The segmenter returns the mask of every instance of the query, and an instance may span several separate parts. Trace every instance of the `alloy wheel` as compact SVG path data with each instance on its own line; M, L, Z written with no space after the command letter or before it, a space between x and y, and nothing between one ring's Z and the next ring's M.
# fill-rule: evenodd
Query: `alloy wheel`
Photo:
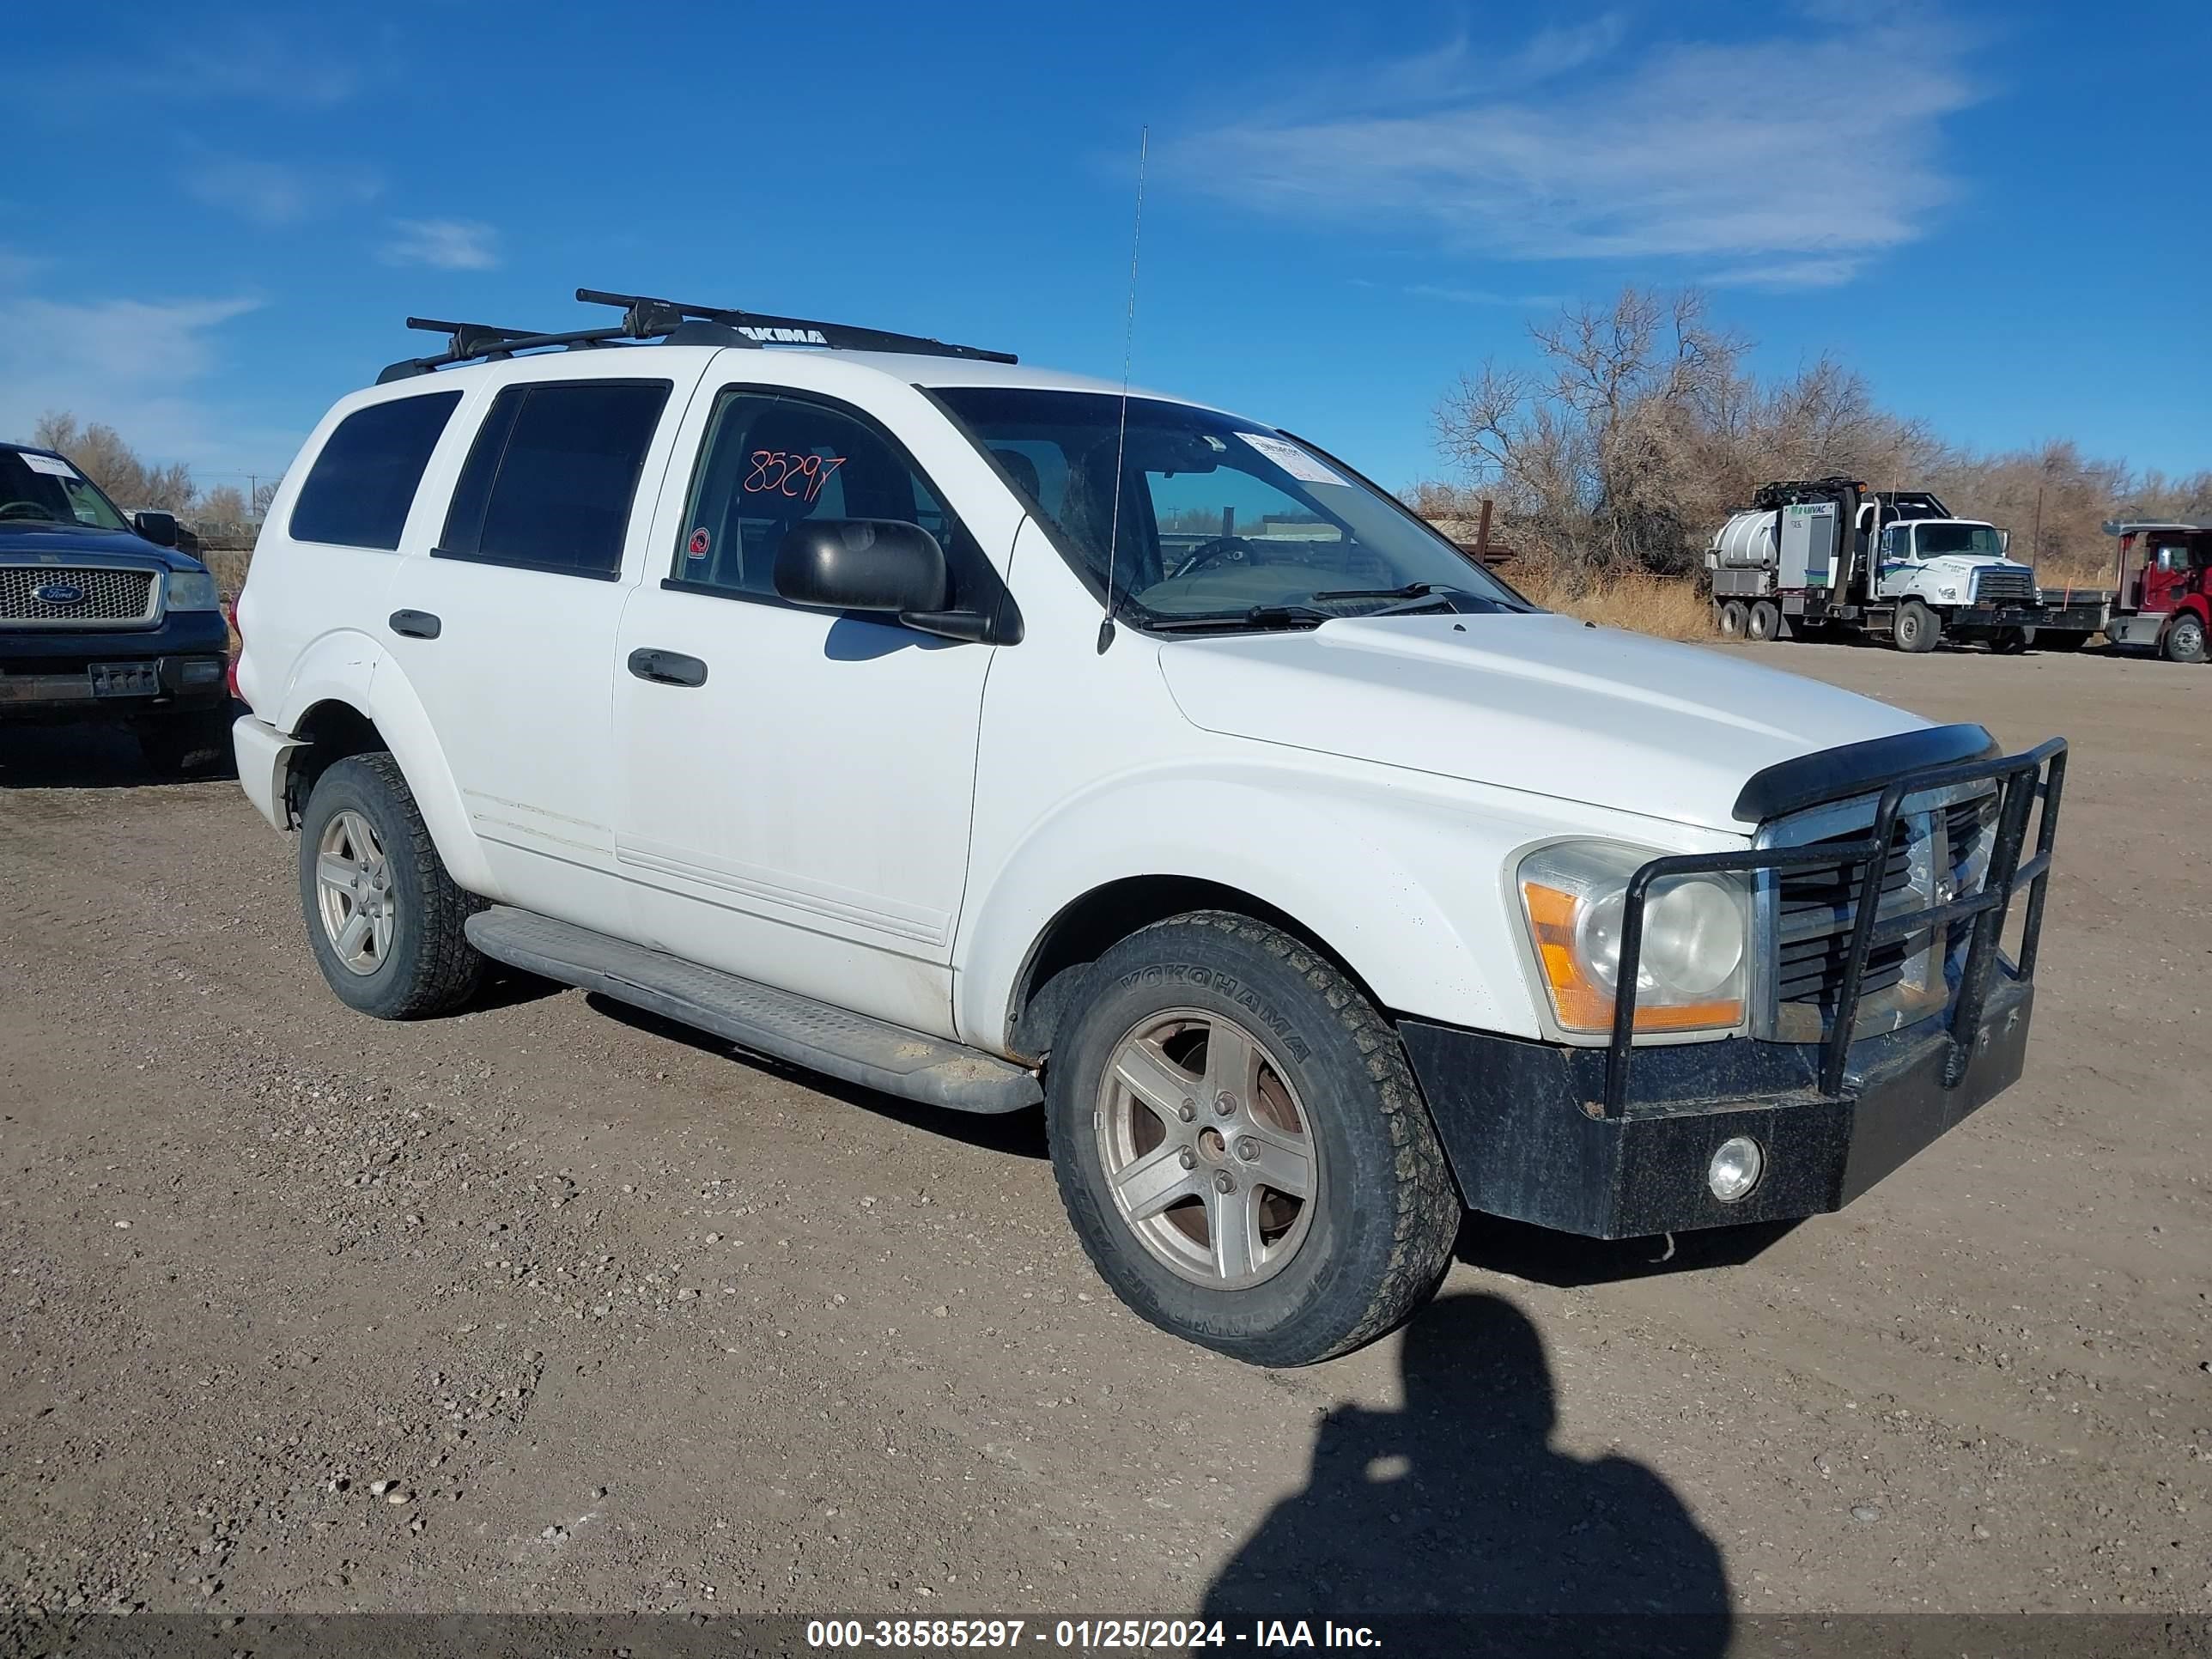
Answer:
M375 973L389 957L396 918L396 902L385 852L373 827L362 813L349 809L335 813L319 836L315 872L319 918L337 959L350 972L365 976Z
M1098 1146L1108 1186L1121 1218L1154 1258L1188 1281L1217 1290L1242 1290L1267 1279L1287 1266L1308 1236L1322 1177L1319 1149L1303 1103L1271 1049L1244 1025L1216 1012L1183 1007L1151 1015L1115 1044L1099 1089L1097 1110Z

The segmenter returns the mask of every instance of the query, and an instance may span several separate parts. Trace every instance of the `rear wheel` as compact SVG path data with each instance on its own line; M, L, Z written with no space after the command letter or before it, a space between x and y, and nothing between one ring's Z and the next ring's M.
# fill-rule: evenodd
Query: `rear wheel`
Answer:
M1746 636L1753 641L1766 642L1778 638L1781 631L1781 613L1778 605L1771 599L1759 599L1749 607L1746 628Z
M1717 629L1723 638L1740 639L1746 635L1749 622L1747 607L1740 600L1731 599L1720 604L1717 609Z
M2191 613L2185 613L2169 625L2161 641L2161 651L2168 660L2181 663L2202 663L2207 659L2208 651L2206 630L2203 621Z
M1936 615L1918 599L1906 599L1899 605L1893 621L1893 640L1897 649L1911 653L1922 653L1934 650L1941 637L1942 623Z
M1462 1213L1438 1145L1395 1034L1343 974L1289 935L1245 917L1210 911L1157 923L1112 947L1093 968L1088 1006L1055 1047L1048 1067L1047 1109L1055 1176L1073 1224L1102 1278L1140 1316L1171 1334L1255 1364L1307 1364L1343 1352L1396 1327L1431 1293L1448 1262Z
M449 1011L468 1000L481 982L485 961L465 939L464 924L478 902L456 885L444 867L398 763L386 753L370 753L337 761L317 778L302 818L299 854L301 892L312 947L325 979L340 1000L356 1010L386 1020L418 1018Z

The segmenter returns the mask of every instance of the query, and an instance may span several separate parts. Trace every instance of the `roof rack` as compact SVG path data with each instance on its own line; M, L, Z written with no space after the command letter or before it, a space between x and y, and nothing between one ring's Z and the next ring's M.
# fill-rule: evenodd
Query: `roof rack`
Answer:
M409 317L408 328L450 336L449 348L441 353L392 362L378 374L379 385L469 362L510 359L518 353L544 349L589 349L619 341L750 346L787 344L951 356L1011 364L1019 361L1012 354L848 325L708 307L579 288L575 297L587 303L620 307L625 313L619 324L580 330L539 332L482 324Z
M831 322L747 312L738 308L694 305L666 300L579 288L575 297L582 302L626 307L634 315L642 307L677 313L684 318L732 329L755 343L811 345L836 349L883 351L957 357L1008 364L1018 362L1016 355L921 337Z

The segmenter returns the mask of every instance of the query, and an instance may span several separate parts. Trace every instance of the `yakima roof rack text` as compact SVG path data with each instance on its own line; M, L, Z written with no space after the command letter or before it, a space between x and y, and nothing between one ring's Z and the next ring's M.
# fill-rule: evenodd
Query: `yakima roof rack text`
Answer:
M482 324L409 317L408 328L450 336L451 343L446 352L390 363L378 376L380 385L469 362L507 359L523 352L548 349L594 348L616 342L716 344L736 346L790 345L959 357L1012 365L1019 360L1012 354L851 325L754 313L732 307L691 305L662 299L579 288L575 297L586 303L622 307L625 315L619 324L571 331L538 332Z

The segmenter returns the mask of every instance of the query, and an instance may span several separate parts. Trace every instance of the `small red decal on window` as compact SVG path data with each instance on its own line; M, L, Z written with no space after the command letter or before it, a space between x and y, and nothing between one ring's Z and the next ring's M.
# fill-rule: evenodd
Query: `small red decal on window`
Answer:
M703 558L709 551L711 542L709 532L705 527L700 527L692 531L688 542L688 556L693 559Z

